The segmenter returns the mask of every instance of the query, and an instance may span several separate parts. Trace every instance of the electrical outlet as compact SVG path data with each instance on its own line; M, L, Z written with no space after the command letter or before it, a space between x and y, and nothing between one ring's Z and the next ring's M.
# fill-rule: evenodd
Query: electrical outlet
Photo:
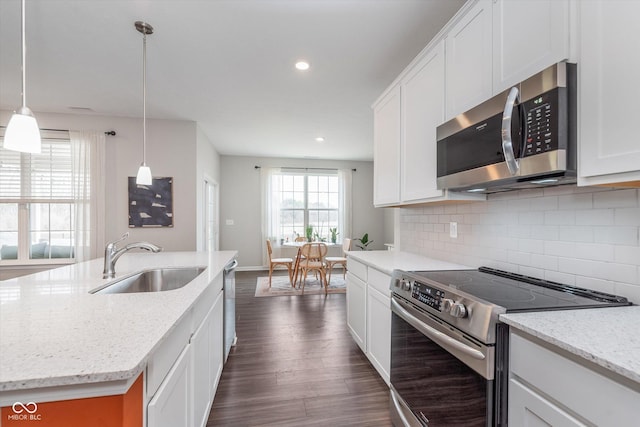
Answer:
M449 225L450 225L449 230L449 234L451 238L456 238L458 237L458 233L457 222L450 222Z

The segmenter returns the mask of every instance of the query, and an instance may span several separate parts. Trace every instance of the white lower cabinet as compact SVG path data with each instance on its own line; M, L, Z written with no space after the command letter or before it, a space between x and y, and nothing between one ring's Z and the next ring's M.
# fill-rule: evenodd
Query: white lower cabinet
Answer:
M389 384L390 376L389 372L391 352L390 348L391 336L391 321L390 300L389 296L378 291L372 287L368 287L367 292L367 340L368 356L372 364L378 371L386 383Z
M191 426L191 415L190 404L191 400L189 371L191 346L187 345L182 352L160 386L158 390L147 406L147 418L148 426L159 427L166 427L187 426Z
M147 366L147 409L147 427L202 427L206 425L215 393L222 371L224 358L223 321L224 297L220 274L203 293L195 305L164 341L153 355Z
M223 361L223 346L222 329L216 326L222 324L223 297L220 293L217 299L200 326L192 336L190 345L191 349L191 367L190 371L192 387L192 399L193 427L202 427L206 425L218 380L222 371Z
M516 333L510 333L510 362L508 408L509 425L518 426L548 426L561 427L586 426L613 427L637 425L640 405L640 392L623 384L610 376L579 362L579 358L563 355Z
M554 426L559 427L576 427L585 425L548 400L538 394L515 379L511 379L509 383L509 421L512 425L532 427Z
M347 322L350 333L356 342L385 382L389 385L391 329L391 319L389 286L391 277L385 273L361 263L352 258L348 258L347 267Z
M366 283L348 271L347 274L346 296L347 304L347 322L350 333L363 352L366 352Z

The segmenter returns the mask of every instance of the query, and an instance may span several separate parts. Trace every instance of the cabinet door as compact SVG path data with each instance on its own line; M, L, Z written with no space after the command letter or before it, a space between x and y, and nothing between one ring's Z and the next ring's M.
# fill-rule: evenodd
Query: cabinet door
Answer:
M388 385L390 381L390 361L391 351L390 347L391 341L391 321L390 300L389 296L383 294L369 286L367 290L367 346L369 359L378 372Z
M212 308L210 334L209 340L210 344L210 356L209 361L211 368L209 382L211 400L213 400L222 372L224 363L224 322L223 318L224 314L224 295L221 291Z
M496 94L525 79L555 63L569 58L570 27L569 16L569 0L494 0L493 11L493 31L494 80L493 89Z
M190 361L190 351L191 347L187 345L180 355L160 386L158 390L148 405L147 410L148 427L167 427L184 426L188 427L192 425L190 405L191 400L189 371Z
M508 417L510 425L533 427L546 427L550 426L559 427L585 427L586 425L577 420L549 401L545 399L519 382L512 379L509 383L509 392Z
M480 0L449 30L446 36L446 116L444 120L448 120L488 99L492 96L492 5L491 0Z
M444 41L440 41L417 65L402 81L402 97L403 127L404 131L401 148L401 177L402 181L401 190L401 198L403 202L442 196L443 192L437 188L436 129L444 120Z
M640 72L640 39L637 33L637 18L640 13L640 2L622 0L584 1L578 3L580 26L579 36L580 60L578 67L579 101L579 139L580 145L579 178L598 177L592 180L581 179L580 184L606 184L640 179L640 145L634 117L640 97L640 86L636 83ZM622 176L604 176L619 173L628 173Z
M379 206L399 203L400 199L400 122L401 118L400 89L397 85L374 107L374 205Z
M348 327L352 336L361 349L366 353L366 296L367 294L366 283L361 280L349 272L347 272L346 294L347 306L347 321Z
M193 404L193 426L198 427L205 426L207 421L215 390L222 368L223 351L222 340L222 292L220 292L215 302L194 334L191 339L191 373Z

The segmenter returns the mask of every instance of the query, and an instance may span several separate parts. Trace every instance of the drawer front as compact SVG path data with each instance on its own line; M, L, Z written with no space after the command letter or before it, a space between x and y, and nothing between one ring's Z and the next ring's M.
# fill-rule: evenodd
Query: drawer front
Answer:
M191 334L191 312L187 312L184 317L154 351L152 356L147 366L147 397L153 396L171 368L182 352L186 345L188 345Z
M360 262L355 260L351 257L348 257L347 266L347 270L360 279L365 282L367 281L367 266Z
M531 385L572 412L599 426L637 425L637 410L640 406L640 393L625 386L589 368L528 340L517 334L510 333L510 378L520 379L526 384Z
M367 282L369 286L371 286L383 294L390 297L391 293L390 289L391 277L387 274L373 268L368 268L368 278Z

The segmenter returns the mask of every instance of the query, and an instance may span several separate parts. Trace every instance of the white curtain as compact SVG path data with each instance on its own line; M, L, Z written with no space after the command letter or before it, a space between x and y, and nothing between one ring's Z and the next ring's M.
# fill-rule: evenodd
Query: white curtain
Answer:
M272 179L274 175L281 172L281 168L266 168L264 167L260 169L261 176L262 214L262 235L261 243L263 259L263 265L268 265L268 255L266 245L266 240L270 239L275 247L278 244L276 236L278 235L280 214L280 209L281 201L279 199L281 180Z
M105 240L105 136L103 132L85 131L70 131L72 162L75 233L75 257L77 263L102 256Z
M340 214L339 217L339 228L341 231L341 240L345 238L352 238L351 234L352 232L352 169L340 169L338 172L338 180L340 188L339 207Z

